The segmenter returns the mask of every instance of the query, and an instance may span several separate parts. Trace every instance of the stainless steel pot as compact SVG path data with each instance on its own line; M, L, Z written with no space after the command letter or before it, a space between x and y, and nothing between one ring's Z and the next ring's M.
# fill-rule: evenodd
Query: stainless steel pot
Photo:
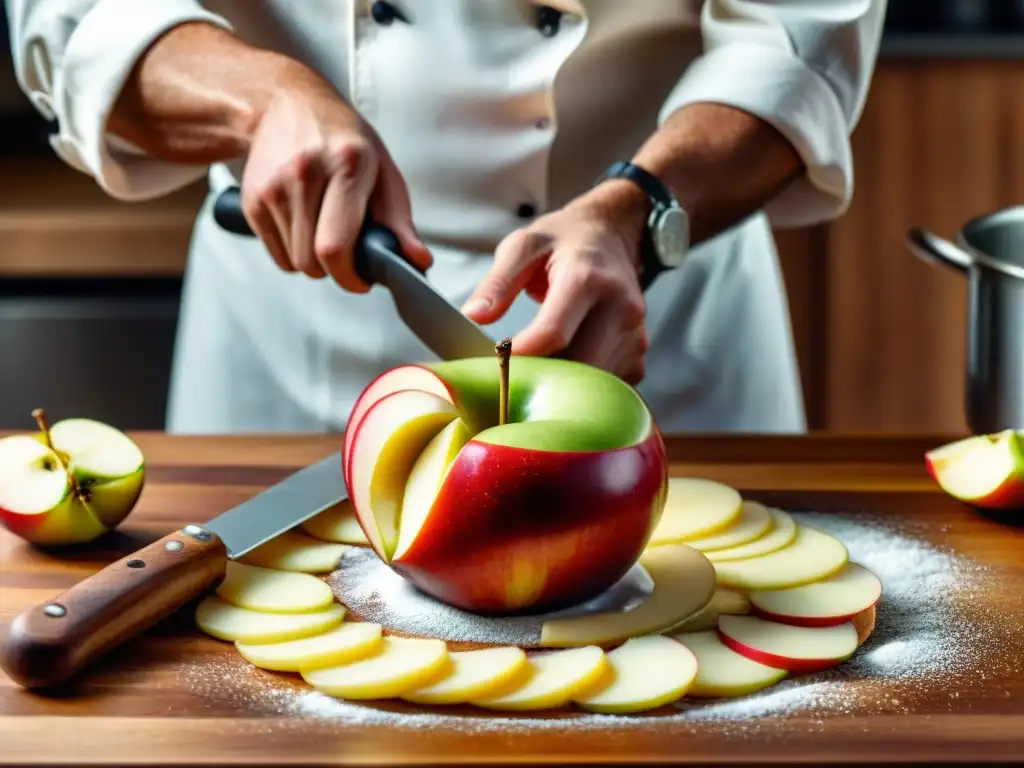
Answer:
M917 227L908 233L908 247L922 259L947 265L968 278L969 297L966 361L966 416L968 425L975 434L989 434L1008 429L1024 429L1024 206L1015 206L973 219L958 231L955 244Z

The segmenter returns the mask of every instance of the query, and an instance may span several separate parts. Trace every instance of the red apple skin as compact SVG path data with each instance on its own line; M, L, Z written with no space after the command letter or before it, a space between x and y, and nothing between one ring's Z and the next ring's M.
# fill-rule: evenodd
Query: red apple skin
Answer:
M864 612L858 611L844 616L812 617L785 616L762 610L752 605L751 610L751 615L755 615L761 618L783 624L793 626L819 628L837 626L849 622ZM870 605L865 610L870 609Z
M796 659L780 656L753 648L735 640L719 630L718 634L723 643L732 650L750 660L773 668L786 670L793 674L806 674L820 672L835 667L848 659Z
M647 439L633 446L605 452L555 452L515 448L470 441L463 448L450 469L427 522L408 551L391 563L392 568L422 590L455 607L481 614L514 614L529 606L529 613L540 613L574 605L601 594L627 573L641 555L660 517L667 491L667 458L661 434L655 429ZM508 588L518 580L535 582L516 596Z

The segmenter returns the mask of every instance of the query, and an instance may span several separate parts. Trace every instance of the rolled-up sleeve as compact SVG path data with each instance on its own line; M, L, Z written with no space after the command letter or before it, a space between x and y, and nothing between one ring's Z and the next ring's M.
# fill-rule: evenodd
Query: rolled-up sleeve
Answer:
M834 219L846 210L853 194L853 169L850 136L862 112L874 70L886 9L886 0L704 0L700 22L705 53L689 67L664 104L660 117L662 122L679 109L691 104L712 102L733 106L769 122L791 142L806 164L806 173L764 207L774 227L804 226Z
M117 199L136 200L157 197L193 182L205 173L206 167L175 165L150 156L109 134L106 127L112 107L135 64L152 43L174 26L193 21L208 22L230 30L228 20L207 10L198 0L6 0L13 58L18 82L39 112L56 125L56 134L50 139L56 153L71 166L94 177L102 188Z

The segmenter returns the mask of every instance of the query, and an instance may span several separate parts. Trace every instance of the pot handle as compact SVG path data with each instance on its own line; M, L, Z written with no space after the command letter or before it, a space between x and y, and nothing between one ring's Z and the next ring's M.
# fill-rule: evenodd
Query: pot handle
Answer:
M969 253L947 240L920 228L912 228L907 234L907 245L912 252L923 260L946 265L960 273L966 273L975 262Z

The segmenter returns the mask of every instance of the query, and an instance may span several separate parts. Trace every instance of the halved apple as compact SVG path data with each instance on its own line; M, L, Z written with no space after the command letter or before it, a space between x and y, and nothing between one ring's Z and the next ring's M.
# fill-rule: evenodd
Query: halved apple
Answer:
M983 508L996 509L1024 509L1024 431L1006 430L995 434L973 436L944 445L925 453L926 467L941 489L958 500Z
M752 616L721 616L718 631L723 643L738 654L761 664L795 673L808 673L820 671L836 666L851 657L858 647L858 634L853 622L827 627L801 627L773 622Z
M17 536L40 546L62 546L88 542L117 527L134 508L141 494L145 478L144 456L137 445L121 431L97 421L79 418L63 420L50 427L41 411L36 411L41 430L37 435L16 435L0 440L0 523Z
M635 564L656 525L665 501L668 468L664 445L649 409L634 389L606 371L566 360L515 357L501 366L492 358L477 358L404 368L374 382L361 398L353 417L345 472L355 512L371 546L384 562L427 594L450 605L476 613L501 614L550 611L589 600L612 586ZM508 371L508 385L502 385L502 370Z
M882 584L876 575L858 563L848 562L840 571L820 581L788 589L774 590L756 590L749 593L749 600L754 613L773 621L801 626L821 627L846 623L878 602L882 593Z

